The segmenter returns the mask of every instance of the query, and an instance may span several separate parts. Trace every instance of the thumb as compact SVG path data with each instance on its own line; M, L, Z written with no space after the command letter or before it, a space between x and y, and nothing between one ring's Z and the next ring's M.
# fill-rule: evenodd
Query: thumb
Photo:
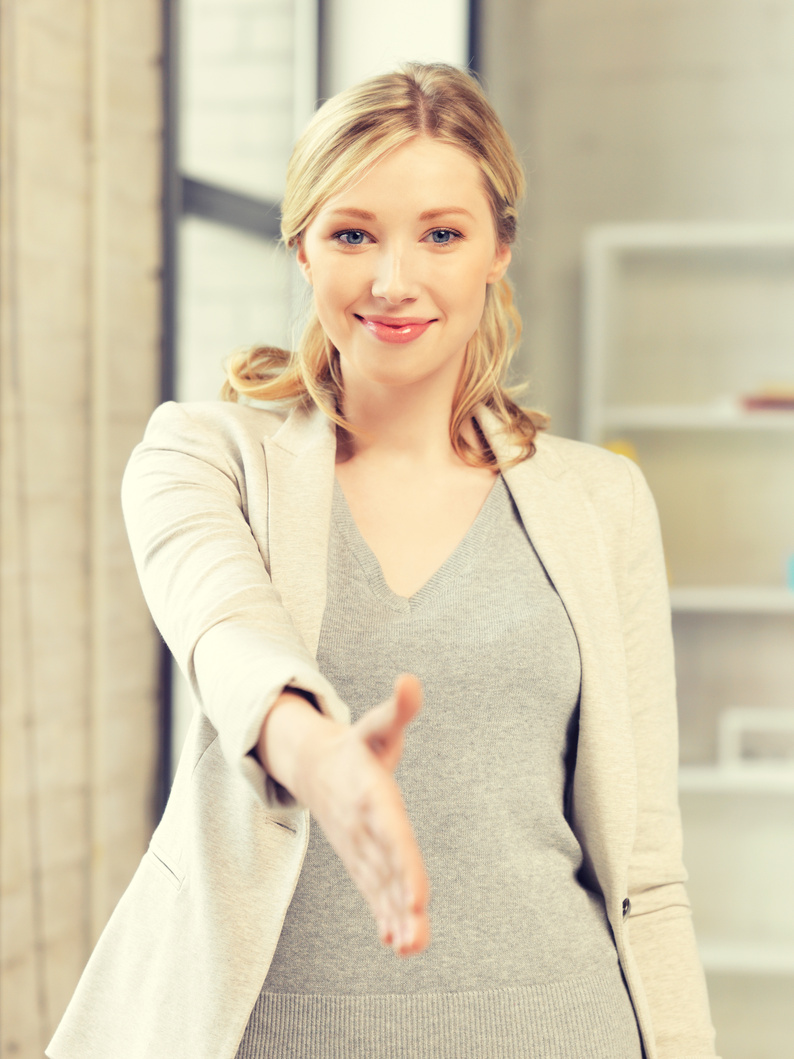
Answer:
M392 700L395 706L394 715L395 724L404 727L418 714L422 705L422 684L414 674L404 673L396 678Z
M422 690L420 681L413 674L403 674L396 679L392 697L370 710L355 723L354 727L373 752L392 770L396 767L402 752L404 729L417 714L422 706Z

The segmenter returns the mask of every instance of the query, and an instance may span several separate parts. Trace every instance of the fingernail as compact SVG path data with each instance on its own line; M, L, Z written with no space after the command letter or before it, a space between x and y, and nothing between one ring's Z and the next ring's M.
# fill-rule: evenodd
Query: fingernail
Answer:
M399 944L402 951L409 948L413 940L413 934L412 925L407 922L401 922L399 929Z

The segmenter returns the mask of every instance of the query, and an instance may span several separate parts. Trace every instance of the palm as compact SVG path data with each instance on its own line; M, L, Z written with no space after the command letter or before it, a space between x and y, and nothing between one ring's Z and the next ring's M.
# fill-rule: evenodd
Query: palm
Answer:
M393 773L403 750L405 728L421 708L421 686L416 678L406 674L397 680L392 698L369 711L348 729L334 732L307 764L304 800L377 919L382 940L403 955L422 951L429 942L428 898L429 888L423 862Z

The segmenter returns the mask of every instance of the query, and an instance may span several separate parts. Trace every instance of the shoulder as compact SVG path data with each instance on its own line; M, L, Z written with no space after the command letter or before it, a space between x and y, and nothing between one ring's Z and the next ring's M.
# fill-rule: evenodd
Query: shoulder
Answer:
M263 459L263 444L272 438L292 444L301 442L316 430L318 418L326 418L316 409L253 406L249 404L217 400L204 402L166 402L155 409L146 428L143 440L137 448L189 454L214 463L228 463L237 467Z
M642 473L636 463L622 455L618 455L600 446L542 432L535 437L536 453L531 459L536 459L550 477L574 476L588 492L599 493L605 492L632 493L644 479Z
M201 402L181 402L169 401L162 404L153 412L146 430L146 437L158 436L164 439L170 436L174 438L204 434L219 440L245 434L260 438L274 435L287 419L290 410L271 408L263 408L241 403L217 400Z
M165 402L153 411L142 438L132 451L125 472L123 489L130 490L132 482L149 483L159 479L181 482L219 474L233 483L240 490L244 490L246 480L263 480L266 475L264 441L278 432L288 418L288 414L220 400L203 402Z
M641 469L633 460L595 445L549 434L543 433L536 437L536 452L533 457L549 476L575 484L576 492L588 500L597 517L609 535L649 531L656 535L658 519L655 502Z
M291 408L257 407L243 403L212 401L188 403L166 402L155 410L150 419L142 441L133 450L125 473L128 478L146 476L152 473L192 480L209 469L234 482L240 492L263 487L268 478L268 466L277 453L302 454L310 460L331 457L337 441L332 422L317 405L301 405Z

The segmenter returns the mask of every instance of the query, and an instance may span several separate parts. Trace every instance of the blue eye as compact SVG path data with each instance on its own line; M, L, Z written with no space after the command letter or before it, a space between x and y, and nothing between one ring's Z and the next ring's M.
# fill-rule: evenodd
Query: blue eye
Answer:
M369 238L362 230L346 230L335 234L334 238L343 243L343 245L356 246L364 245L364 241Z
M433 230L430 234L432 242L436 245L449 245L455 240L460 238L460 234L450 229L442 228Z

